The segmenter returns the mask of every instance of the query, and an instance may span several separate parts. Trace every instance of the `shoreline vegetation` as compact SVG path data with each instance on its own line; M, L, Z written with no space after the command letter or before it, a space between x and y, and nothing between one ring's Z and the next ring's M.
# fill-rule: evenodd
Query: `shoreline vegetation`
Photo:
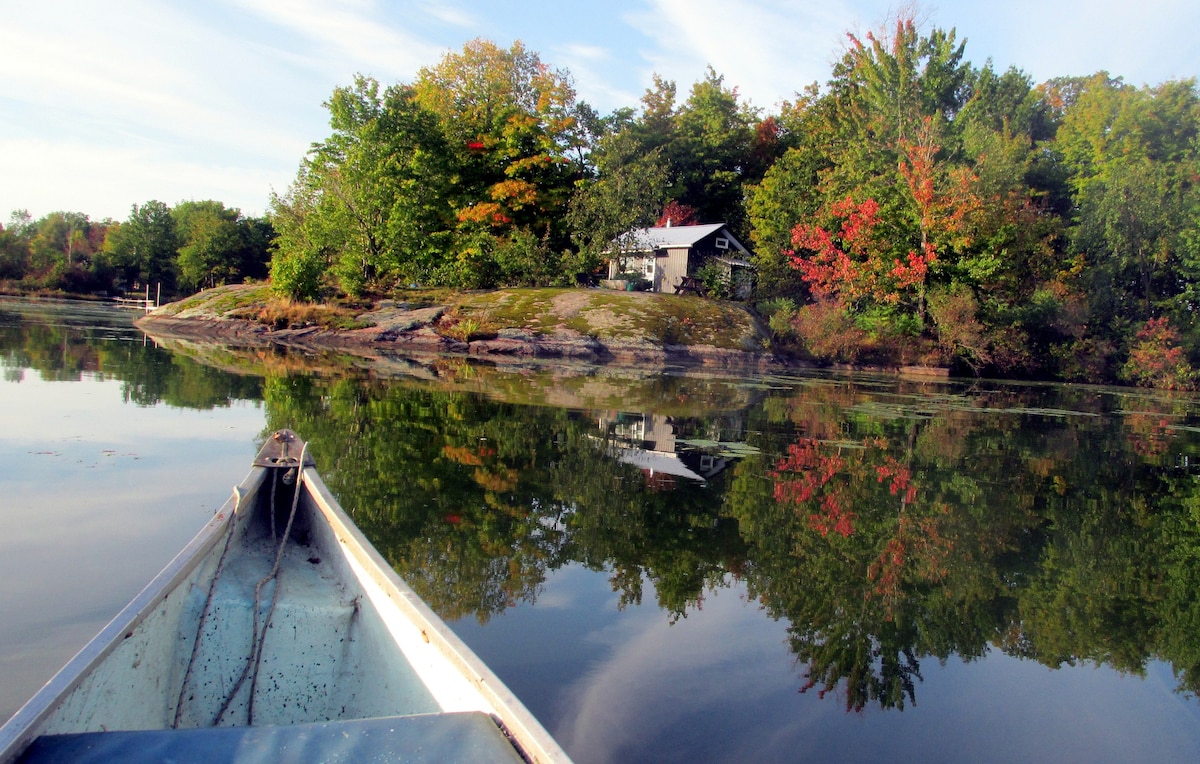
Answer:
M249 217L217 200L135 203L127 221L91 221L82 213L54 212L37 221L20 209L0 231L0 287L116 295L152 288L168 300L226 284L271 283L260 304L217 311L208 330L192 318L172 331L215 331L249 340L341 346L354 343L480 355L749 366L775 363L849 369L948 368L951 375L1197 390L1200 385L1200 92L1194 77L1135 87L1106 71L1036 82L1019 69L972 65L955 30L924 25L909 8L862 37L854 35L823 86L813 82L771 113L740 100L736 87L710 66L686 93L657 74L638 103L602 115L576 96L570 71L551 67L519 41L506 48L480 37L423 69L409 82L382 83L365 74L334 90L327 103L330 134L311 145L286 191L272 194L266 217ZM718 244L688 254L686 276L701 285L710 303L591 289L606 279L658 285L667 251L639 239L644 229L719 224L747 251L732 261ZM745 307L725 302L750 284ZM744 336L703 329L744 327ZM176 319L165 315L153 320L161 330Z
M281 346L313 351L344 350L432 353L462 355L493 361L561 360L586 363L640 366L688 366L746 371L825 367L795 355L772 351L769 332L745 305L696 297L578 288L531 288L460 292L449 290L406 290L395 298L315 304L280 300L266 284L221 286L157 308L135 321L150 336L223 343L241 347ZM837 369L889 371L928 377L948 377L949 368L914 365L893 366L837 365Z

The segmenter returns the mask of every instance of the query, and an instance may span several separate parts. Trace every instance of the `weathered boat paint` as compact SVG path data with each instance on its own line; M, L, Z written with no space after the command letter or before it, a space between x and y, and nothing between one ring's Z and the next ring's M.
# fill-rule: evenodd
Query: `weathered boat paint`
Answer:
M570 759L526 708L401 579L360 532L327 489L295 434L282 430L271 436L245 479L207 525L164 570L0 730L0 764L16 760L39 736L138 730L198 730L215 727L290 727L310 735L313 723L477 711L491 716L529 762L564 762ZM277 553L279 576L271 578Z

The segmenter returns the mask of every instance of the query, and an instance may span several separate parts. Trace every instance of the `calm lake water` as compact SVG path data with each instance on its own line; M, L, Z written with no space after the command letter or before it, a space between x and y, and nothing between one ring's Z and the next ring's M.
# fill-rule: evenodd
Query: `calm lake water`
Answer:
M648 371L474 365L452 358L362 357L156 343L131 326L132 315L101 307L3 300L0 311L0 719L6 718L181 548L240 480L266 431L289 426L308 440L326 482L381 552L503 679L579 762L696 761L1194 761L1200 757L1200 398L1105 388L809 375L740 378Z

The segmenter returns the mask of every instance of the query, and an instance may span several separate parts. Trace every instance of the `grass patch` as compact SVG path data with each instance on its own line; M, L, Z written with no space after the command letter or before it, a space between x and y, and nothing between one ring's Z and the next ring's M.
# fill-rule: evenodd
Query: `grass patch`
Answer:
M456 301L461 293L447 288L396 288L389 297L402 307L409 309L418 309L449 304Z
M220 294L206 304L207 309L219 314L228 314L240 310L251 309L271 299L271 292L269 287L262 287L253 289L233 290Z
M561 323L554 311L554 297L565 290L557 289L508 289L493 292L464 295L458 302L457 309L463 316L474 316L493 328L498 327L519 329L541 335L552 333Z
M229 317L255 321L277 330L303 328L315 326L331 330L348 330L364 328L370 325L356 318L362 310L330 304L318 304L294 301L282 298L273 298L264 305L244 308L229 313Z
M269 285L262 284L248 285L238 284L210 289L165 305L158 309L156 315L171 317L190 318L226 318L232 313L260 307L272 299L273 294Z
M728 349L744 349L757 335L755 322L743 306L695 297L638 293L623 293L605 290L536 288L532 289L509 289L460 295L454 308L461 318L475 318L487 332L510 328L543 335L566 331L603 339L687 345L707 345Z
M496 337L497 332L487 316L462 310L460 305L443 314L434 327L435 331L440 335L465 342Z
M583 319L594 325L604 323L609 325L607 332L601 331L600 336L628 339L644 339L675 345L705 345L729 349L740 349L754 333L754 321L742 307L691 296L655 295L647 299L630 299L616 295L595 301L582 315ZM604 321L598 321L591 315L593 311L604 311Z
M440 334L462 341L490 338L510 329L539 336L566 334L623 342L682 345L703 345L725 349L756 349L761 337L754 319L743 305L689 296L574 288L523 288L464 292L445 289L398 289L389 296L397 308L413 310L441 306L446 310L434 328ZM320 304L294 302L276 297L266 284L228 286L209 290L164 307L158 315L208 319L238 319L255 321L277 329L316 326L334 331L369 327L369 316L358 317L378 306L373 301L342 299Z

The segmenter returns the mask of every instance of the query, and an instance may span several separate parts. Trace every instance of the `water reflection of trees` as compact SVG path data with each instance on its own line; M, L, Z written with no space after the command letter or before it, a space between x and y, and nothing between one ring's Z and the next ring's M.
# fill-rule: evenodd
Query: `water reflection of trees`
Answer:
M914 703L922 659L970 658L994 648L1055 667L1085 659L1140 674L1151 658L1173 662L1183 690L1197 690L1196 563L1200 498L1194 474L1183 466L1194 462L1194 439L1164 438L1157 449L1146 450L1144 418L1184 425L1192 416L1190 400L1122 399L1062 391L1070 408L1046 409L1047 392L982 392L966 400L890 395L865 396L836 385L773 402L774 418L795 426L774 431L788 441L757 465L744 464L738 475L767 484L758 491L741 491L732 510L750 547L747 583L774 616L788 619L793 650L805 665L805 686L841 693L848 709Z
M141 405L166 404L179 407L206 409L229 406L233 400L257 400L261 398L260 381L257 377L234 375L184 359L147 341L133 326L129 315L110 308L44 305L20 301L6 301L0 308L0 360L6 382L21 383L27 370L33 370L46 381L79 381L86 375L92 378L120 380L125 401Z
M305 376L269 379L264 392L271 427L287 425L303 433L322 460L322 474L375 545L433 607L450 619L473 615L482 621L520 601L535 601L547 572L572 561L609 572L623 602L641 602L643 579L654 583L660 606L678 618L745 556L733 522L719 520L720 492L704 484L681 481L665 491L641 471L608 456L596 439L594 418L582 412L495 402L478 395L356 380L324 381Z
M792 648L804 667L803 687L838 694L849 709L902 707L915 702L923 660L973 659L995 649L1055 666L1086 659L1138 674L1155 657L1174 663L1183 689L1194 691L1198 674L1200 494L1189 466L1195 459L1193 441L1170 436L1191 418L1190 401L1078 396L1047 409L1046 391L1010 389L939 398L916 386L881 393L850 384L814 384L771 397L739 418L748 439L757 447L709 484L679 479L665 486L598 448L593 414L491 401L482 396L385 383L288 377L270 380L266 392L272 426L291 425L311 437L330 483L392 563L449 618L472 614L483 620L519 601L535 600L549 571L573 561L608 573L623 602L640 602L647 580L672 620L698 606L707 592L740 577L773 617L787 620ZM1145 418L1170 421L1155 449L1146 449ZM705 429L701 419L675 412L682 431Z
M1087 660L1137 674L1153 659L1171 662L1184 692L1200 690L1200 458L1194 402L1188 398L1059 387L956 387L887 381L783 380L760 386L761 401L728 383L685 377L560 379L444 363L420 380L379 380L367 372L306 374L297 359L264 377L230 374L141 342L126 327L101 321L72 327L0 318L0 347L6 374L28 368L48 379L77 379L86 374L121 380L127 401L201 407L228 405L231 400L265 398L269 427L291 426L311 441L326 480L385 556L443 616L487 619L511 605L536 599L549 572L572 562L606 572L623 603L642 603L646 581L670 620L699 607L706 593L739 578L771 615L788 623L791 646L802 667L801 687L837 695L849 709L902 708L916 701L925 661L978 658L993 649L1055 667ZM605 448L612 411L646 411L650 422L668 421L676 439L742 439L751 447L709 481L655 479ZM568 396L586 406L537 405L538 397Z

